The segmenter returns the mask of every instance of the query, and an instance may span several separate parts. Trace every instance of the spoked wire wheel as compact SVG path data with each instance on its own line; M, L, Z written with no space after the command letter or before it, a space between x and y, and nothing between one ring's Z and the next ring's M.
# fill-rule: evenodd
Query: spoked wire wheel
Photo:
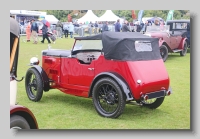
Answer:
M116 109L118 105L119 102L118 97L118 93L117 95L116 91L111 85L107 84L102 84L99 88L98 93L99 91L98 96L98 100L99 104L103 110L107 113L113 113Z
M33 101L38 101L42 98L43 92L43 82L40 75L36 69L32 67L33 68L28 69L27 74L26 72L25 82L26 92L29 99Z
M109 78L102 78L96 83L93 89L93 103L97 112L102 116L104 117L115 118L119 117L123 111L125 106L125 99L119 86L113 79Z
M164 62L167 60L168 56L168 50L166 46L165 45L161 45L163 46L160 46L160 54Z

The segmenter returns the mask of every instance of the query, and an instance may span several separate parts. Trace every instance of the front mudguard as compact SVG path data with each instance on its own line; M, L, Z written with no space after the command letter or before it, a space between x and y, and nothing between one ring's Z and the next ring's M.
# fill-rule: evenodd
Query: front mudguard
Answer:
M128 101L129 100L134 100L134 99L131 92L130 91L128 84L126 82L119 74L111 72L105 72L98 74L94 79L90 87L89 94L88 98L89 97L93 96L92 95L92 90L96 82L101 78L106 77L110 77L114 79L120 86Z
M32 68L35 68L39 73L43 82L43 90L46 92L50 90L50 86L49 83L50 81L46 73L42 68L41 66L36 65L32 65Z
M159 41L159 48L165 41L160 38Z
M168 51L168 52L172 53L173 51L166 42L165 40L160 39L159 42L159 47L163 45L165 45L167 47Z

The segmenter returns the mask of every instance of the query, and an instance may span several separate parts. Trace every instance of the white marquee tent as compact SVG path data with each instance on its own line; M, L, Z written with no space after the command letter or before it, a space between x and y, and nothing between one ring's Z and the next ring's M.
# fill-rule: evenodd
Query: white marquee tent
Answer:
M50 23L53 24L57 24L58 20L54 15L45 15L45 19Z
M124 19L123 19L115 15L112 11L113 10L106 10L106 11L100 18L99 16L99 21L117 21L119 18L121 23Z
M96 16L92 11L93 10L88 10L86 14L82 17L80 19L79 18L77 22L80 23L85 23L83 22L87 23L85 22L90 22L94 23L95 21L99 21L99 17Z

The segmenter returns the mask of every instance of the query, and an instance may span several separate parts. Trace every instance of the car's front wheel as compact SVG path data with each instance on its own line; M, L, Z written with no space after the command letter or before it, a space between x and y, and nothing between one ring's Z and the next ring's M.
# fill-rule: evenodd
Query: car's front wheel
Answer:
M168 50L167 46L163 44L163 45L160 46L160 54L164 62L167 60L168 56Z
M26 74L25 81L25 86L27 95L30 100L35 101L35 102L40 101L41 97L42 99L43 91L43 82L41 77L39 73L35 68L31 67L32 68L29 68Z
M112 118L116 118L120 116L122 113L125 107L125 96L124 96L122 91L118 84L113 79L106 77L108 78L103 78L96 82L92 91L93 91L92 93L93 103L98 114L104 117Z
M30 126L26 119L21 116L17 115L12 115L10 118L10 129L30 129Z
M187 52L188 46L186 40L184 43L183 49L184 50L180 51L180 56L185 56Z

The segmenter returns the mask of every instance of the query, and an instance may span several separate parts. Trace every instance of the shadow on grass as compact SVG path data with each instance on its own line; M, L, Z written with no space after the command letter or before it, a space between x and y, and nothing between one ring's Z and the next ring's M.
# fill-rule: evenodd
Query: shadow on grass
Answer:
M162 116L166 115L167 112L162 110L161 106L156 109L151 109L143 106L139 106L127 104L124 111L123 116L122 114L123 119L127 119L125 120L130 119L127 117L134 117L134 121L135 121L148 118L149 119L150 117L154 118L152 117Z
M77 107L81 109L87 109L87 111L93 110L90 108L94 108L93 106L92 99L88 98L87 98L76 96L65 94L63 92L59 92L59 91L55 93L52 93L48 94L48 92L44 92L42 99L37 103L39 103L45 105L52 105L56 106L56 104L59 108L61 106L63 107L67 106L66 107L71 105L73 107Z
M39 103L45 104L45 105L49 103L49 105L54 105L54 108L57 104L59 108L61 105L63 108L64 110L65 108L62 106L68 106L80 109L81 110L87 110L87 112L91 114L95 113L98 115L93 105L92 98L86 98L75 96L70 95L66 94L62 94L62 92L60 92L61 94L56 93L54 94L45 94ZM165 113L166 115L166 113L159 109L154 109L154 110L147 108L143 106L139 106L130 104L126 104L124 111L118 119L121 120L129 120L129 118L131 122L131 118L129 117L134 117L135 120L143 118L154 117L156 115L162 115ZM67 110L67 107L66 109ZM147 116L148 114L148 117Z
M171 56L172 56L179 57L177 56L183 57L181 56L180 56L180 52L176 52L178 53L170 53L169 52L168 57ZM187 51L187 53L190 53L190 48L188 48Z
M174 60L174 59L178 60L182 58L183 57L174 53L169 53L168 57L166 61L166 62Z
M169 52L168 57L166 61L171 61L175 59L178 61L184 59L182 58L186 56L180 56L180 54L178 53L170 53Z

